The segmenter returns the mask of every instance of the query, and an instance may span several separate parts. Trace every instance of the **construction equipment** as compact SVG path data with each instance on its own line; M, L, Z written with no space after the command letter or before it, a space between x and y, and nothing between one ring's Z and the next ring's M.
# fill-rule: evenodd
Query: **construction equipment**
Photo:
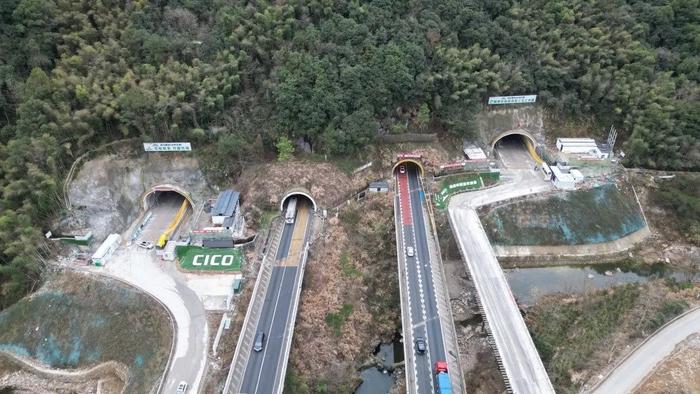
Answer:
M182 204L177 213L166 229L161 235L156 243L156 247L160 249L164 248L169 238L178 226L186 213L189 205L189 202L185 199Z

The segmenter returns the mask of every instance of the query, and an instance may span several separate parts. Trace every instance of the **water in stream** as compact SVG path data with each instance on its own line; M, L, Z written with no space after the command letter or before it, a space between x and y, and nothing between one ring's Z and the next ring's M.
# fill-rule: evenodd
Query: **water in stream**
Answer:
M403 345L399 340L400 336L398 336L393 343L381 344L375 351L375 355L384 361L382 368L376 367L365 368L361 373L362 383L356 390L354 394L387 394L392 386L393 380L392 372L394 363L399 362L403 360Z
M503 269L513 294L519 303L529 306L533 305L543 296L556 293L583 293L587 291L607 288L628 283L644 283L655 278L672 277L681 282L698 279L695 275L685 272L672 270L663 264L655 264L650 266L634 267L623 264L604 264L600 265L552 266L509 269Z
M594 290L608 288L627 283L643 283L656 278L673 278L682 282L700 280L700 275L671 269L663 264L656 264L649 266L636 266L623 264L570 265L504 269L505 275L513 293L519 303L529 306L533 305L542 297L550 294L561 293L581 293ZM376 349L374 355L385 361L382 367L370 367L361 371L362 384L356 389L355 394L388 394L393 382L392 369L393 364L403 360L403 345L400 341L400 335L397 336L393 343L382 344Z

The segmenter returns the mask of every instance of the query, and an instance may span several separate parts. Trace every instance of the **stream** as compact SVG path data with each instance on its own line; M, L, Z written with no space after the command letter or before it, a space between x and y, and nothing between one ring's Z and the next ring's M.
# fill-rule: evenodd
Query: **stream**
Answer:
M363 380L359 387L355 390L355 394L387 394L393 383L393 363L403 361L403 343L399 341L400 335L396 335L394 342L380 344L375 350L374 355L384 361L381 368L374 366L362 370L360 375Z
M514 295L519 303L528 306L534 305L541 297L556 293L579 294L594 290L608 288L629 283L644 283L657 278L674 278L680 282L697 281L700 277L691 273L673 269L661 263L657 263L650 266L633 266L625 264L568 265L504 269L504 273Z

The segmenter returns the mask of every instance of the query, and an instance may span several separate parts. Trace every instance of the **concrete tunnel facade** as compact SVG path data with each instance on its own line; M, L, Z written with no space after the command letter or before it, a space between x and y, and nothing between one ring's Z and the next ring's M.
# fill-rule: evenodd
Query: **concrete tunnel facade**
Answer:
M503 132L499 134L492 140L490 145L492 150L494 149L497 142L502 139L508 136L513 135L519 135L529 139L533 147L537 146L537 142L534 136L529 132L523 129L515 129L509 130Z
M317 212L318 206L310 191L305 188L299 187L295 188L291 189L285 193L283 198L281 199L280 206L280 211L284 211L284 208L288 199L294 196L302 196L306 198L311 201L313 210Z
M143 195L141 199L143 211L147 211L151 206L152 202L152 198L156 193L161 192L174 192L181 195L185 199L189 202L191 208L194 209L195 205L193 200L191 196L185 189L180 187L176 185L168 184L161 184L150 187Z
M403 159L398 160L392 168L392 174L396 172L397 171L399 166L403 164L408 164L408 163L416 165L418 167L421 178L424 174L424 169L423 165L419 160L415 159L405 158L401 158Z

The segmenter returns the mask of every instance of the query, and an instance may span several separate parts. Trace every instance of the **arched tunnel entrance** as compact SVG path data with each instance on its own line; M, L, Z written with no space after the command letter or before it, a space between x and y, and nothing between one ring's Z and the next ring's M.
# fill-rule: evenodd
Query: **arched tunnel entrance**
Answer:
M493 142L492 146L496 155L502 163L503 167L507 168L520 169L531 168L541 161L535 150L536 143L532 136L525 132L516 132L505 133L500 136Z
M402 167L406 170L410 168L418 172L418 176L423 176L423 165L420 161L412 159L401 159L394 164L394 168L391 169L391 173L395 175L400 172Z
M159 248L164 247L166 243L174 237L179 227L192 212L194 208L192 200L188 193L174 186L157 186L152 188L144 194L142 201L143 207L146 211L144 218L140 226L141 234L138 239L145 241L152 242Z
M309 191L305 189L301 188L296 188L287 192L282 199L280 205L280 209L283 213L288 209L290 201L293 200L297 202L305 201L315 212L318 208L316 202Z

